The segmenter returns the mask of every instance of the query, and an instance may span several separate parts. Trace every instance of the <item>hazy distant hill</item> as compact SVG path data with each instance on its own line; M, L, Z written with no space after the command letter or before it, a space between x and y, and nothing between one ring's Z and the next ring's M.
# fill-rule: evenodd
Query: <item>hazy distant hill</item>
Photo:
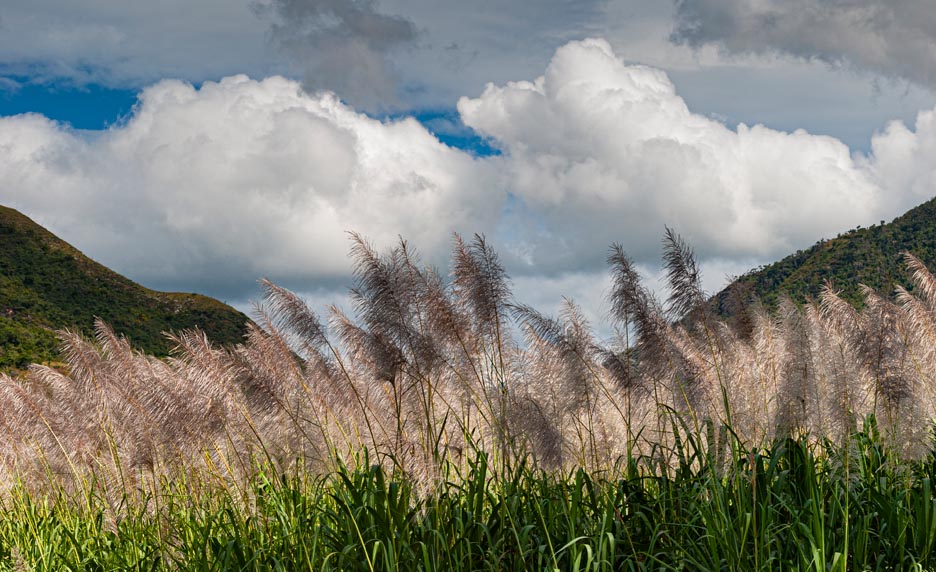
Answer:
M135 347L164 356L171 348L161 332L199 327L218 344L241 342L248 319L245 315L214 299L196 294L156 292L143 287L97 263L16 210L0 206L0 369L21 368L30 363L54 360L57 341L52 331L68 327L91 333L95 316L102 318L118 332L126 335Z
M833 239L821 241L808 249L800 251L768 266L755 269L735 281L751 291L767 304L773 305L780 293L786 293L797 302L817 296L825 280L831 280L835 288L841 291L844 298L857 305L862 303L858 285L862 283L886 294L892 293L895 284L910 286L901 255L902 251L909 251L918 257L931 269L936 269L936 198L911 210L889 223L851 230ZM728 287L715 296L716 303L723 314L730 314Z

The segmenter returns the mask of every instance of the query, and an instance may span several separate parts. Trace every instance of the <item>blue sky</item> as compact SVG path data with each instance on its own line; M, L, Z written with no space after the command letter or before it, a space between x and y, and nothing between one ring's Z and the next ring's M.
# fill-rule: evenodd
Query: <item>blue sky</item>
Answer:
M76 129L95 130L102 130L114 125L130 114L137 98L138 90L125 88L113 88L92 84L80 86L66 85L28 84L29 78L19 78L25 85L12 89L0 91L0 116L10 116L25 113L38 113L56 121L67 123Z
M936 13L926 0L898 2L795 0L762 3L739 0L474 2L411 0L169 0L159 3L44 0L0 8L0 199L0 203L20 209L100 261L151 287L204 292L243 305L257 294L255 279L264 275L323 300L338 295L349 278L346 231L358 231L383 246L404 235L431 263L445 269L452 232L485 232L501 253L525 298L549 309L565 294L581 299L594 318L600 317L605 250L610 242L621 242L653 282L658 276L659 239L666 224L695 244L710 290L722 286L725 274L738 273L855 226L890 218L936 195Z
M36 113L58 122L64 123L77 130L101 131L116 126L130 117L140 92L136 89L104 86L94 83L78 86L69 83L57 84L29 84L29 77L7 78L22 85L14 89L0 90L0 116L12 116L27 113ZM421 123L444 144L464 150L479 156L497 155L499 151L492 143L463 124L455 108L424 108L392 113L374 114L377 118L390 121L411 116Z

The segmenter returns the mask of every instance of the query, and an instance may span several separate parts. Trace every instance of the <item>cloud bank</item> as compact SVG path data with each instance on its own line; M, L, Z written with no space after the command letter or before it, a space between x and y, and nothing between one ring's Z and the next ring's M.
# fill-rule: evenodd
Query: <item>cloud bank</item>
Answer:
M76 2L68 0L43 0L39 2L3 2L0 12L0 74L38 83L85 85L89 83L115 87L138 87L166 77L184 78L193 81L218 78L248 70L265 70L265 74L282 73L285 69L275 51L266 47L265 27L250 11L247 5L229 0L161 0L157 2Z
M883 2L876 0L771 0L756 2L748 0L677 0L677 18L673 36L675 40L698 46L715 43L734 53L760 53L775 51L805 58L815 58L834 64L846 64L887 76L902 78L931 88L936 87L936 13L930 0L902 0Z
M864 75L830 72L829 66L814 59L756 56L734 57L710 42L700 49L669 41L678 7L672 1L540 0L535 3L513 0L233 0L163 0L159 2L76 2L72 0L43 0L30 2L6 2L0 9L0 104L21 85L39 84L60 95L85 85L136 90L169 77L196 83L242 73L258 78L281 75L302 79L309 90L328 89L358 108L399 112L449 111L461 95L477 95L488 81L502 86L511 80L533 78L542 73L556 49L569 41L591 36L605 36L623 59L666 69L695 113L722 116L733 126L742 121L791 131L799 127L839 137L854 149L866 150L872 131L895 117L910 123L917 110L936 106L936 92L895 82L871 81ZM914 69L928 69L933 59L909 54L903 60ZM37 111L48 109L39 102L25 102ZM913 21L923 23L928 12ZM774 0L769 5L786 6Z
M433 252L447 252L452 230L487 232L502 204L487 165L441 144L414 119L383 123L351 110L329 94L308 97L296 82L277 77L259 81L237 76L199 88L177 81L163 81L145 90L134 114L126 124L89 139L36 115L0 118L0 202L21 209L101 261L148 284L165 287L184 284L229 296L242 295L259 276L269 275L288 282L341 279L347 275L347 230L359 230L383 245L401 235Z
M76 2L72 0L43 0L36 2L5 2L0 8L0 75L19 82L70 86L91 84L136 89L168 77L198 83L240 73L260 78L278 74L299 77L310 91L329 89L353 105L402 109L450 107L460 94L477 92L487 81L505 81L514 73L528 75L540 72L553 51L568 40L596 32L595 24L618 30L617 22L607 22L604 0L541 0L534 5L520 0L300 0L162 0L158 2ZM666 23L671 15L664 9L659 18Z
M374 0L260 0L253 4L254 11L261 17L272 18L270 32L273 43L292 58L304 71L304 87L310 92L326 89L339 93L352 105L370 108L379 108L397 100L399 86L388 55L393 51L415 47L419 34L414 23L403 17L381 13Z
M459 100L461 119L504 151L501 156L480 158L442 144L414 119L378 122L327 93L307 94L296 81L273 77L260 81L237 75L196 88L180 81L163 81L145 89L132 116L124 123L94 136L74 131L33 114L0 119L0 202L22 210L105 264L153 287L197 290L234 300L252 295L255 279L265 275L296 288L346 284L349 271L347 230L359 231L385 247L402 235L424 254L425 261L445 268L452 231L488 234L522 285L588 283L590 275L603 272L606 249L615 240L647 267L656 266L664 224L675 228L720 269L765 262L852 227L890 218L936 194L936 111L922 112L912 128L895 121L873 138L870 155L852 153L841 141L800 131L780 132L761 126L731 128L690 110L662 70L624 63L602 39L569 43L556 52L542 77L487 87L480 96Z
M847 147L835 139L811 135L805 132L783 133L759 126L728 129L721 123L690 112L663 71L621 63L604 41L596 40L570 44L558 50L544 76L534 81L488 87L479 99L462 99L458 106L466 124L502 143L507 153L500 168L524 206L544 219L548 234L530 245L530 255L537 265L567 265L598 245L626 239L626 247L642 260L656 255L662 224L674 226L687 236L703 255L767 257L785 252L825 232L868 218L880 198L876 185L854 162ZM604 254L600 249L588 257L596 261Z

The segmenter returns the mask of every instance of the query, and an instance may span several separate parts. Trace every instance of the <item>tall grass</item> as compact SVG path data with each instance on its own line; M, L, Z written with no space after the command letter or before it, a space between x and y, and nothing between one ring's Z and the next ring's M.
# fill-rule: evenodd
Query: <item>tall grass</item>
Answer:
M860 312L843 301L830 286L802 307L784 299L774 313L739 295L740 310L729 323L711 314L691 249L668 229L663 248L671 295L661 303L642 285L634 265L619 245L610 248L610 316L620 339L601 342L570 299L557 317L546 316L513 299L505 271L484 238L455 239L450 277L424 266L405 241L383 254L355 235L352 315L334 306L324 319L286 288L264 281L267 296L243 345L216 348L199 332L174 333L175 355L163 361L139 353L101 322L94 341L63 331L64 371L36 365L20 380L0 375L0 496L11 519L0 519L0 558L42 569L134 568L499 569L900 569L931 564L936 525L932 495L931 423L936 405L936 279L910 254L906 261L915 286L891 299L869 290Z
M863 430L852 435L844 446L790 438L778 440L765 449L747 449L729 437L730 462L726 465L705 436L688 434L674 452L676 465L669 467L636 457L612 475L576 469L568 473L545 471L526 458L498 468L482 451L472 455L463 475L451 467L431 493L419 493L417 483L398 470L389 472L361 456L353 468L342 465L324 477L297 467L289 473L258 469L247 486L248 503L232 490L212 487L210 494L193 494L192 483L177 480L164 482L160 494L139 497L115 515L104 498L92 495L79 503L63 496L36 497L17 485L3 503L0 524L0 566L6 569L65 570L528 570L924 570L936 566L936 505L931 484L936 462L933 457L896 464L882 445L872 418Z

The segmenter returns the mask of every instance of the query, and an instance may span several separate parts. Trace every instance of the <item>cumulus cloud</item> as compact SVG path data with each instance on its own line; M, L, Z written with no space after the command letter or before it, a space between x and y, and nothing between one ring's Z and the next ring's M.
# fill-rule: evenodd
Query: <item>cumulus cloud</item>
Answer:
M273 17L270 32L273 43L299 64L304 69L304 85L308 91L327 89L335 91L353 105L371 108L384 106L397 100L397 78L388 57L392 51L414 47L419 35L415 25L404 17L380 13L374 0L261 0L252 4L256 13L264 17Z
M288 282L343 280L348 274L346 231L357 230L385 245L402 236L421 246L431 260L445 260L453 230L484 232L497 217L502 199L487 173L491 170L465 153L444 146L414 119L380 122L350 109L330 94L307 96L296 82L277 77L258 82L240 75L196 88L178 81L163 81L145 90L130 121L90 139L36 115L0 118L0 201L29 213L99 260L153 286L192 284L222 296L241 296L255 279L266 274Z
M488 86L480 96L459 100L460 118L502 150L501 156L479 157L444 145L414 119L379 121L358 112L329 93L307 94L297 82L273 76L259 82L240 75L197 88L179 81L163 81L145 90L130 119L93 137L32 114L0 119L0 202L19 208L99 260L151 286L193 289L235 299L246 298L256 277L267 276L303 291L327 291L348 282L347 230L359 231L384 248L403 236L425 255L425 262L446 268L452 232L488 234L524 292L542 296L565 287L592 286L569 294L588 303L594 316L608 244L618 242L647 269L657 266L664 224L681 232L713 270L706 287L714 289L724 273L771 260L848 229L891 217L936 194L936 110L922 113L912 127L892 122L872 140L870 154L853 153L839 140L802 131L780 132L760 125L731 127L691 111L662 70L624 63L602 39L569 43L556 52L543 77Z
M902 78L931 88L936 87L936 13L930 0L902 0L887 2L876 0L773 0L754 2L747 0L677 0L677 19L673 35L674 40L697 46L715 43L734 53L776 51L806 58L815 58L834 64L848 64L886 76Z
M891 121L884 130L873 137L871 143L872 155L867 162L867 168L882 187L893 189L907 197L903 202L919 203L933 197L936 192L936 109L921 111L917 116L913 130L909 129L902 121Z
M881 185L841 141L800 131L784 133L761 126L729 128L719 122L691 112L663 71L623 63L602 39L572 43L558 50L544 76L532 81L489 86L479 98L459 100L459 109L466 124L500 143L506 153L497 161L516 199L519 220L511 226L533 223L517 242L531 265L558 270L586 260L598 261L604 255L601 246L620 240L635 256L645 260L657 255L663 224L674 226L705 256L771 258L872 217L888 203L906 204L901 193L885 193Z

